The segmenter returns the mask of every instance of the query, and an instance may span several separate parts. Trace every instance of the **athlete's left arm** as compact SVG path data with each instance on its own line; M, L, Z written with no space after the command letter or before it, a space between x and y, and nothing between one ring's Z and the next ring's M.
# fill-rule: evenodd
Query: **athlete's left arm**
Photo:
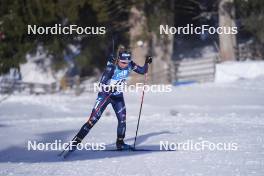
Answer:
M145 63L144 66L140 66L135 63L136 62L131 61L131 64L130 62L132 70L136 72L136 73L143 74L147 73L148 69L148 63Z

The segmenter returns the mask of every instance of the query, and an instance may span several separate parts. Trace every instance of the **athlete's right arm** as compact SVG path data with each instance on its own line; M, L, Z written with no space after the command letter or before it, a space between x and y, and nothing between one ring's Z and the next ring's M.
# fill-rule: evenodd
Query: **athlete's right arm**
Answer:
M108 64L110 65L107 65L105 70L104 71L100 81L100 85L101 84L107 85L112 77L114 73L115 67L116 66L112 64Z

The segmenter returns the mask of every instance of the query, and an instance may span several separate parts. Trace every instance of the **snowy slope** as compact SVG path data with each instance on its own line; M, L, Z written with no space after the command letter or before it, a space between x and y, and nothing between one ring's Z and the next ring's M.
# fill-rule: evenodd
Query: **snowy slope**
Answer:
M262 61L244 61L242 62L227 62L221 63L216 65L216 69L215 82L220 82L218 83L225 82L232 82L243 79L252 79L256 78L260 76L264 77L264 62Z
M264 84L264 79L260 77L252 80L242 80L232 83L215 83L180 87L174 88L172 93L146 93L145 102L143 109L143 114L140 126L138 142L138 147L153 149L159 148L160 141L166 141L177 143L189 140L197 141L206 140L214 142L236 142L238 146L238 151L187 151L181 150L170 152L163 151L141 152L77 151L66 160L56 157L57 151L26 151L26 143L29 139L44 142L51 142L57 139L66 142L72 138L87 118L94 103L97 94L86 94L79 97L68 95L49 95L33 96L13 95L8 99L0 104L0 175L42 176L61 175L116 175L151 175L155 176L166 175L206 175L210 176L215 175L223 176L228 175L257 175L262 176L264 172ZM109 145L115 143L117 121L110 105L105 112L102 117L83 142L104 142ZM127 115L127 143L132 143L135 132L140 99L140 93L126 93Z

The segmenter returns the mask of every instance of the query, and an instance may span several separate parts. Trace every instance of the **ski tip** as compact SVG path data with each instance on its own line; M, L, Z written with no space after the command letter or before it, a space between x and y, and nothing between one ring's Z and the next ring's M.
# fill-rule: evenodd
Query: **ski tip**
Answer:
M63 159L69 158L67 157L69 156L71 152L69 151L63 155L62 156Z
M70 155L71 151L64 151L66 150L63 151L56 155L59 157L65 159L69 156L67 155Z
M63 155L64 151L63 151L59 153L58 152L57 157L61 157Z

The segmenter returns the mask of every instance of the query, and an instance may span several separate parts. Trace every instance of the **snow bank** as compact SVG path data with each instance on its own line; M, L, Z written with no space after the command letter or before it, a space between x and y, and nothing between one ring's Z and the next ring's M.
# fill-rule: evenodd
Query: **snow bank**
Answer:
M42 45L39 45L35 53L31 53L26 54L26 58L27 62L24 64L22 64L20 65L20 69L22 77L22 81L24 82L31 83L50 84L56 82L56 80L54 77L52 73L51 66L51 62L52 56L48 54L47 49L46 51Z
M219 83L228 82L232 82L243 79L253 79L257 77L264 76L264 61L247 61L243 62L226 62L219 64L216 65L216 69L215 82Z
M33 62L28 62L25 64L20 65L21 75L22 73L22 78L23 82L34 83L50 84L55 82L56 81L51 72L52 71L44 71L38 67L38 65Z

